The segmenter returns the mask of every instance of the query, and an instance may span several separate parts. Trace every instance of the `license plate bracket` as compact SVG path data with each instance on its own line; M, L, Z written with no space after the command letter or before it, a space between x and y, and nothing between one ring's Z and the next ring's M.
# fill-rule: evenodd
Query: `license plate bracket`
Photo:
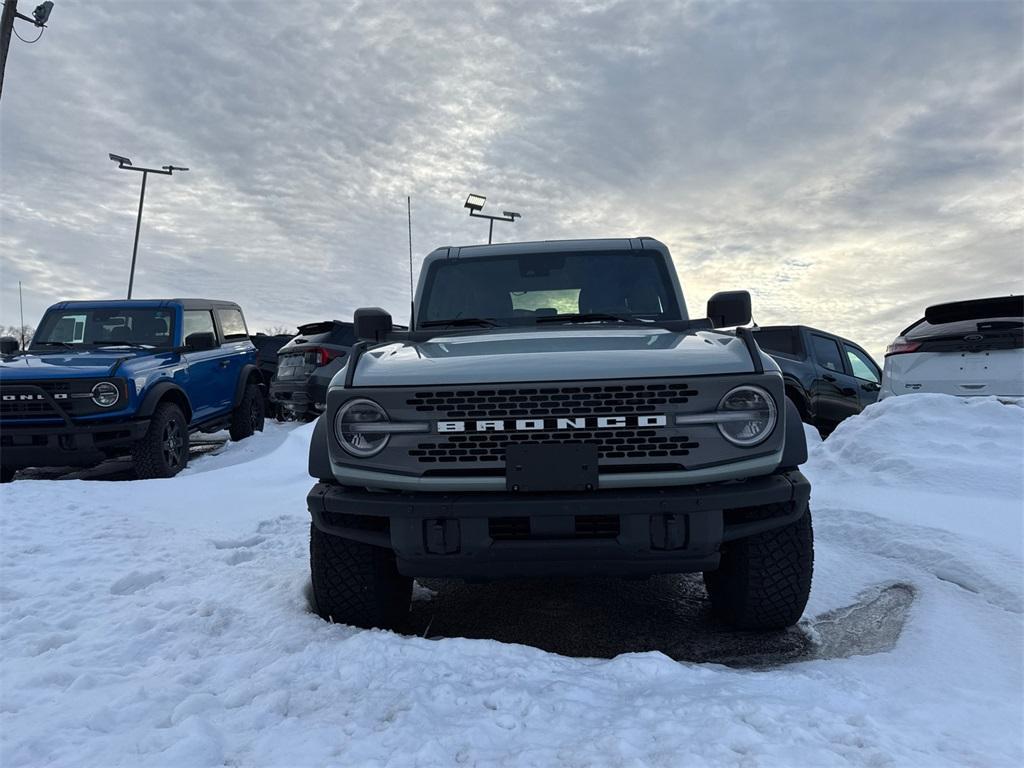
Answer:
M585 443L563 443L559 444L512 444L506 448L506 487L508 491L517 492L569 491L588 491L597 489L599 480L598 463L598 445Z

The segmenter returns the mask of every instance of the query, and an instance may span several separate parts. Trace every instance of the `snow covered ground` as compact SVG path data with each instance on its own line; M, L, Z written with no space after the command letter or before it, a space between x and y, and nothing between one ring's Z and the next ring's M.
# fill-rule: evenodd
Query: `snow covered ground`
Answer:
M840 609L895 583L914 596L902 632L891 651L801 662L765 670L676 662L658 653L630 654L607 660L572 658L488 640L433 640L326 624L307 611L307 530L305 461L311 427L269 425L262 435L198 460L179 478L139 482L18 481L0 490L0 765L131 766L497 765L636 766L718 765L1015 766L1022 764L1024 559L1020 524L1024 502L1024 407L919 394L890 399L843 423L827 441L815 444L806 471L812 482L817 568L805 626L813 635L842 617Z

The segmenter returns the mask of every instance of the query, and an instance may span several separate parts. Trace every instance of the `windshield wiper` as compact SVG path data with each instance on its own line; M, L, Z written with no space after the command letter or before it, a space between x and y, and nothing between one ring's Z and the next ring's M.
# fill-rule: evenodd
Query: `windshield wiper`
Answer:
M74 350L75 348L71 343L59 341L33 341L31 345L32 347L45 346L59 346L68 349Z
M637 323L644 323L646 322L632 315L622 315L616 314L595 312L597 313L573 313L542 316L536 320L536 324L547 323L559 323L610 322Z
M445 326L471 326L496 327L501 324L491 319L470 317L461 317L444 320L438 320L426 321L419 324L421 328Z
M100 347L127 347L147 349L154 347L152 345L131 341L111 340L106 341L99 341L91 343L95 346Z

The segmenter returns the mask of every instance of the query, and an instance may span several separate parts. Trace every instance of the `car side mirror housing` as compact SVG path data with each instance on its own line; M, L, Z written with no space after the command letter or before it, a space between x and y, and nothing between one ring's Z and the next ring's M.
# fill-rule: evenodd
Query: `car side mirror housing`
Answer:
M707 314L713 328L743 326L750 322L752 317L751 298L748 291L727 291L714 294L709 300L707 306Z
M15 337L5 336L0 338L0 354L5 355L11 355L17 353L20 349L19 341Z
M354 331L358 340L377 342L383 341L387 334L391 332L393 328L392 315L380 307L358 308L354 313Z
M197 332L189 335L185 340L185 345L188 351L196 352L210 350L217 347L215 333L207 332Z

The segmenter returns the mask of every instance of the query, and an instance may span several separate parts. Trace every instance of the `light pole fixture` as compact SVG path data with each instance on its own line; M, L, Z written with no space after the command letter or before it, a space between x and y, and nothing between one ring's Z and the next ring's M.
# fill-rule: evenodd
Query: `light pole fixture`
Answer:
M109 158L118 164L119 169L141 172L143 175L133 249L127 298L131 300L132 296L135 269L146 185L147 178L149 173L164 175L171 175L175 171L188 171L189 168L170 165L163 166L159 169L134 166L129 158L110 153Z
M488 240L488 244L492 243L494 221L501 221L514 222L517 218L521 218L521 214L515 212L503 211L501 216L493 216L480 213L486 201L486 197L474 194L470 194L465 202L464 207L468 209L471 217L490 219Z

